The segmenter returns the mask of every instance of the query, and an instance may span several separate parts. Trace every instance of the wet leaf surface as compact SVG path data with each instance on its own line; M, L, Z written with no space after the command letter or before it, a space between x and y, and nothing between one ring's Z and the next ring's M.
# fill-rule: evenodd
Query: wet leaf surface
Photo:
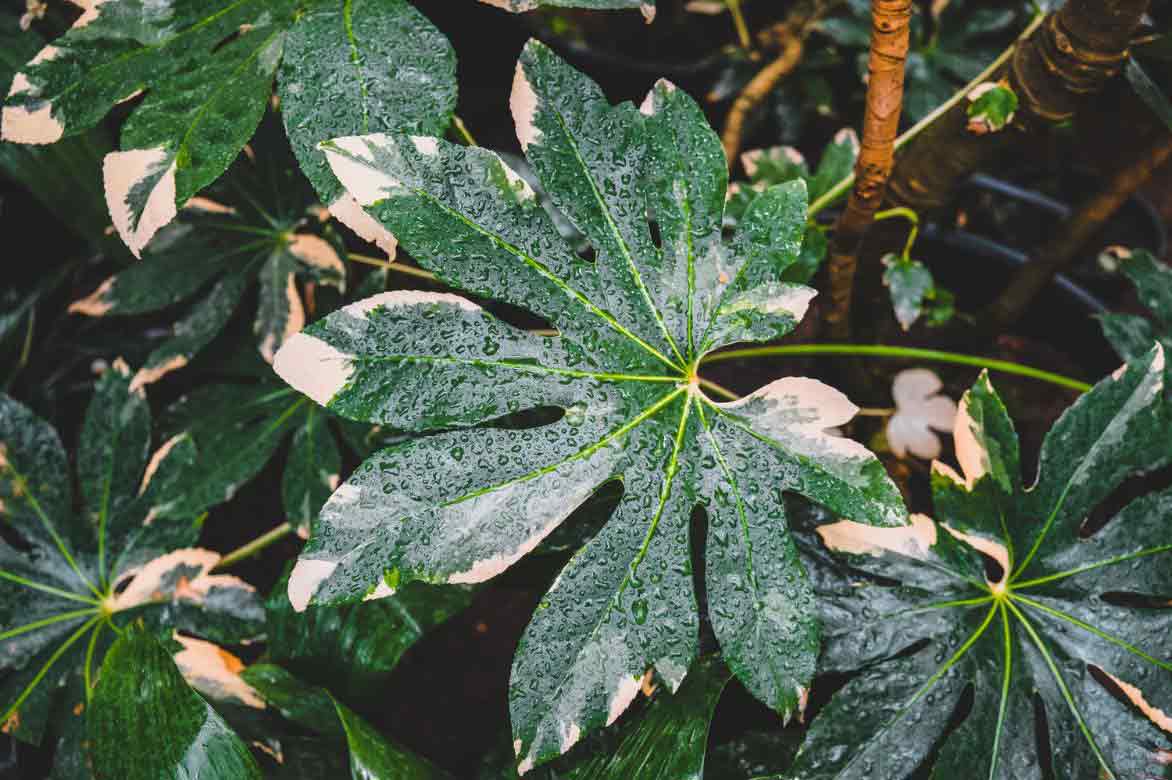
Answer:
M1086 516L1129 476L1168 461L1163 352L1157 347L1084 395L1056 422L1044 441L1036 484L1025 487L1013 424L985 374L962 399L955 431L961 473L937 462L932 481L936 518L914 516L911 528L875 529L827 516L802 545L815 585L826 640L819 670L850 677L815 718L787 778L903 778L926 766L934 777L1168 777L1172 665L1165 639L1172 624L1172 549L1166 532L1172 492L1164 489L1133 500L1101 529L1084 529ZM967 695L972 705L960 712Z
M522 637L513 668L510 708L520 768L527 769L570 748L582 736L618 718L651 668L669 690L677 690L698 655L698 620L690 562L689 517L697 504L709 514L707 580L714 628L730 667L756 695L787 717L799 711L812 672L819 639L809 586L786 528L781 492L795 491L863 522L897 526L905 517L897 491L872 455L854 442L824 434L856 411L840 393L811 379L786 377L733 404L715 404L699 390L695 371L701 356L725 344L779 338L796 325L814 292L781 277L798 258L806 223L804 182L771 187L751 204L728 243L721 236L727 174L720 145L694 101L667 81L657 84L641 107L609 104L597 86L533 41L518 64L511 103L521 145L551 201L589 240L596 260L582 261L564 242L529 186L493 153L419 136L370 135L335 139L324 147L341 182L418 260L451 286L526 308L553 324L557 337L521 331L457 295L406 291L380 295L347 306L293 337L276 357L275 369L291 384L337 414L410 432L432 432L374 454L327 501L289 582L294 608L390 595L411 580L470 584L494 577L534 548L578 506L605 484L621 479L624 493L612 518L564 568ZM540 408L559 410L555 421L535 426L497 426L498 417Z

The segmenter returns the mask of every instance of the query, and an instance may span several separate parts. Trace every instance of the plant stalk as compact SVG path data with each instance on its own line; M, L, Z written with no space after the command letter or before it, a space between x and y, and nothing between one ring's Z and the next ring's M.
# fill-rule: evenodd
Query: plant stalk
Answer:
M1070 389L1085 392L1091 389L1091 385L1076 379L1009 361L922 348L836 343L822 344L801 344L745 348L715 353L704 358L703 363L709 363L737 359L759 357L776 357L810 355L838 355L923 360L973 366L999 372L1032 378Z
M855 180L845 209L838 219L828 250L830 305L825 317L831 338L846 339L850 337L850 313L858 251L884 196L887 180L894 166L894 154L903 97L904 67L909 45L909 28L912 6L911 0L872 0L872 25L866 103L860 152L855 168Z
M276 542L295 532L294 526L286 521L225 555L221 558L211 571L216 571L228 568L242 560L249 558L259 553Z

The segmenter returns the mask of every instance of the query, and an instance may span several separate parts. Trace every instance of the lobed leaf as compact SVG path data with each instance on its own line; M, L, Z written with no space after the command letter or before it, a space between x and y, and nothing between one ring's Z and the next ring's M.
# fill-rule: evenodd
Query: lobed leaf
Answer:
M765 702L787 716L799 710L819 646L808 583L786 530L782 491L798 492L859 520L892 526L905 517L898 494L874 457L858 444L824 434L856 411L841 394L813 380L787 377L734 404L716 404L700 393L695 370L703 354L729 343L780 338L801 319L813 291L781 279L799 256L806 220L803 182L772 187L750 205L730 243L721 240L727 169L717 140L690 96L660 81L640 108L610 105L597 86L533 41L519 61L511 102L520 141L546 194L588 240L596 259L584 261L567 245L529 186L493 153L425 137L378 134L336 139L322 146L341 183L425 265L450 285L526 308L558 328L555 338L522 331L458 295L406 291L382 294L341 309L292 337L273 363L285 380L340 415L429 434L375 453L330 497L288 583L293 608L388 596L412 580L471 584L496 576L533 549L579 505L605 486L621 481L623 491L613 518L567 564L533 617L515 656L509 704L521 770L566 751L585 734L620 717L651 668L674 692L697 657L698 620L690 563L689 517L698 505L709 514L708 586L716 630L731 669ZM498 425L501 416L553 409L551 421Z

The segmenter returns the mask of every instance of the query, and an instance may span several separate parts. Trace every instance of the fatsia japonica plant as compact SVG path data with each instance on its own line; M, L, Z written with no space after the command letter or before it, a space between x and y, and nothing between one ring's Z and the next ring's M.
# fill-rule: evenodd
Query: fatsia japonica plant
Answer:
M841 393L813 379L785 377L732 404L713 403L701 390L698 360L723 345L780 338L800 320L815 291L778 278L798 257L806 220L806 192L801 181L770 188L751 203L729 243L720 234L728 178L718 139L691 98L663 80L639 107L609 104L597 85L532 40L518 62L510 103L521 145L549 196L589 240L596 258L585 262L564 244L530 188L494 154L426 137L385 134L337 138L322 145L342 184L427 267L453 286L530 309L556 326L557 336L536 336L498 319L470 300L452 294L386 293L343 308L290 339L278 354L274 369L290 383L340 415L412 431L452 428L375 453L328 500L288 582L294 606L384 596L411 580L470 584L495 577L531 550L585 499L608 482L620 480L624 494L611 520L566 566L529 623L514 660L509 704L521 772L572 747L584 734L618 719L650 672L676 690L697 658L699 621L690 567L689 518L697 506L708 514L706 578L713 629L733 672L760 698L787 718L803 710L820 643L811 591L786 527L782 491L794 491L861 522L892 526L904 520L902 501L877 460L864 447L825 431L850 419L855 409ZM508 413L554 407L559 418L545 425L503 429L490 423ZM653 241L648 215L652 215L661 241Z
M133 388L129 368L117 360L99 381L85 419L76 455L81 509L75 509L73 484L65 450L56 432L26 407L6 396L0 396L0 504L4 511L5 535L0 545L0 668L5 674L0 692L4 733L37 744L50 732L56 741L55 762L60 776L75 776L89 759L85 746L88 711L103 660L112 642L132 624L143 626L173 644L176 662L195 677L223 652L208 642L239 643L259 638L265 629L262 603L254 588L233 575L213 573L221 555L198 547L200 507L181 507L186 478L196 458L191 438L176 435L151 452L151 417L143 392ZM102 743L100 748L117 752L120 739Z
M1168 366L1172 289L1158 230L1136 230L1136 214L1172 213L1166 199L1115 219L1172 151L1164 9L1137 0L1046 3L562 0L16 0L0 9L0 234L20 251L0 291L0 780L517 780L1172 779L1172 562ZM958 183L1020 145L1008 182L976 177L950 207ZM989 233L1013 248L1014 270L994 267ZM1092 173L1072 187L1063 159L1081 159ZM1058 289L1062 307L1036 305Z
M913 515L910 527L879 529L846 520L823 522L803 541L825 630L821 669L852 675L815 719L787 778L903 778L927 764L933 777L1043 777L1038 754L1047 754L1054 776L1114 778L1166 777L1171 758L1167 734L1172 703L1172 663L1167 662L1172 551L1167 529L1172 493L1166 489L1137 497L1104 523L1092 513L1129 476L1169 462L1164 350L1158 345L1083 396L1060 417L1043 441L1036 480L1027 486L1014 425L986 374L962 398L954 432L961 473L936 460L932 477L934 516Z

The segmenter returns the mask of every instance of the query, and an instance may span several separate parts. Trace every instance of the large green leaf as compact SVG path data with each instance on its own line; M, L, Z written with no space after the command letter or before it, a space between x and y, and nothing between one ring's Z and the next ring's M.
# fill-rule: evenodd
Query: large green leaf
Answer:
M1016 433L1003 405L984 374L963 399L954 434L963 476L938 462L932 482L937 520L918 515L910 529L876 529L845 521L820 525L808 549L826 635L820 670L852 676L815 719L788 778L903 778L928 765L934 778L1170 778L1172 669L1167 638L1172 627L1172 547L1167 533L1172 491L1164 490L1136 499L1100 528L1087 522L1088 515L1128 476L1168 462L1167 411L1162 401L1164 351L1158 347L1082 396L1057 422L1044 440L1036 485L1023 486ZM968 689L972 708L961 710Z
M522 637L513 669L510 705L518 754L526 768L569 749L581 736L619 717L651 667L675 691L697 656L698 620L690 562L689 517L699 505L709 514L707 576L714 628L730 667L756 695L785 715L796 712L813 671L818 635L809 586L786 529L781 491L795 491L860 521L893 526L905 518L899 495L875 458L859 444L824 433L856 411L840 393L811 379L786 377L733 404L715 404L700 392L696 368L702 356L724 344L781 337L800 319L814 291L778 280L798 255L805 226L805 187L800 181L772 188L754 202L729 244L720 236L727 175L721 147L694 100L665 81L655 87L641 108L609 105L599 87L534 41L521 54L511 102L523 148L552 201L590 241L597 259L582 261L562 240L530 188L493 153L422 137L375 135L337 139L325 146L335 173L354 196L447 284L530 309L556 326L559 336L542 337L511 326L455 294L391 292L347 306L289 340L273 365L286 381L343 416L419 432L445 429L381 451L366 461L326 504L289 582L294 607L384 596L410 581L469 583L491 579L530 551L581 503L606 484L621 480L624 492L614 516L566 566ZM545 425L494 427L492 420L518 411L552 407L560 417ZM648 216L653 213L661 241L653 241Z
M1121 258L1121 269L1135 286L1141 302L1151 313L1150 319L1134 315L1114 313L1102 315L1100 321L1104 335L1124 360L1132 360L1146 353L1157 340L1166 349L1172 349L1172 270L1154 258L1147 250L1137 249L1118 253L1127 255Z
M121 151L109 153L104 164L106 199L116 229L136 256L189 199L225 172L257 128L271 95L274 77L285 55L280 94L287 108L286 125L303 167L321 196L333 207L340 192L312 145L339 134L397 129L439 133L446 126L455 102L455 57L443 36L405 0L247 0L199 2L192 0L109 0L91 3L67 33L39 51L16 76L3 111L3 140L43 145L84 131L99 122L114 105L146 92L121 128ZM353 205L334 213L363 236L387 245L386 240Z
M208 703L189 687L165 648L150 634L130 627L106 655L92 701L87 730L92 741L93 773L98 780L171 780L179 777L206 780L261 780L261 772L247 747Z
M192 546L200 534L194 511L184 511L186 481L197 455L189 436L172 437L150 456L150 416L142 391L131 390L130 370L117 360L98 383L86 416L76 457L81 510L76 512L65 450L53 429L16 401L0 395L0 517L6 532L0 549L0 724L22 741L39 742L53 716L71 744L60 744L59 753L78 754L84 729L73 727L87 701L97 668L114 632L134 620L164 635L180 629L221 643L256 639L263 631L263 608L253 589L235 577L210 573L221 556Z

